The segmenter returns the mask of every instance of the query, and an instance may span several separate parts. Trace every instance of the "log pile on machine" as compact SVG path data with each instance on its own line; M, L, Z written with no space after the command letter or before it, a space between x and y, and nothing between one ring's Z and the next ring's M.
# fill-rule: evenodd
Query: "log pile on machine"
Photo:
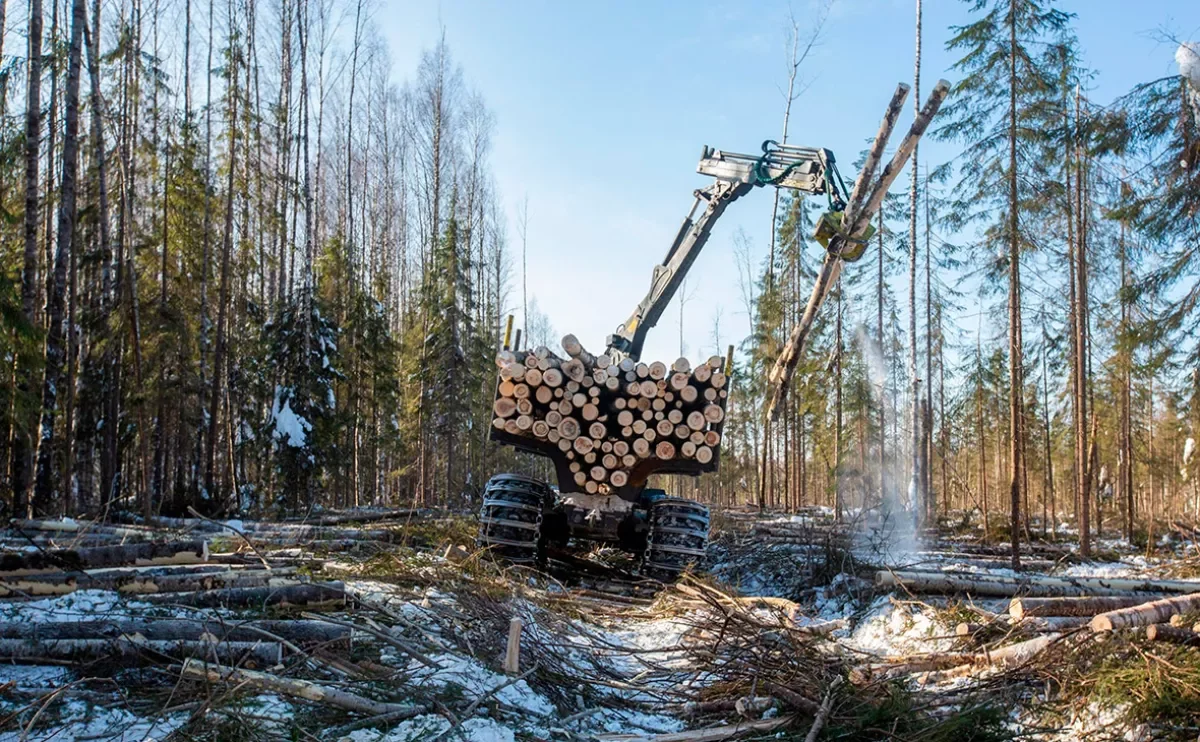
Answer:
M640 487L651 473L700 473L717 470L729 389L729 361L718 355L694 367L683 357L669 365L657 361L649 364L626 359L614 364L607 355L591 355L572 334L561 341L568 357L563 359L545 347L522 351L502 350L497 356L499 376L493 410L493 438L548 457L555 463L561 491L605 495Z

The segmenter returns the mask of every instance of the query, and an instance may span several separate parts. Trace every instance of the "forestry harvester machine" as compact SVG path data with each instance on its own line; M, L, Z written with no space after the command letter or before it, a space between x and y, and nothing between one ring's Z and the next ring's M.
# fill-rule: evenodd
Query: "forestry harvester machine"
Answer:
M571 334L562 340L568 358L561 358L543 347L525 351L510 349L512 317L497 362L499 369L491 439L552 460L559 486L520 474L497 474L486 484L477 543L510 562L542 564L547 546L565 547L571 539L614 544L641 556L642 574L667 581L705 558L710 515L707 506L647 486L651 474L698 475L718 469L723 422L728 399L733 348L693 368L683 357L671 365L639 362L647 332L655 326L711 234L713 226L730 204L758 187L786 188L805 195L824 196L830 209L817 220L814 238L827 252L805 312L770 376L774 389L770 412L777 412L811 324L843 262L860 259L873 232L871 220L947 92L945 81L940 83L876 182L874 175L909 88L899 85L852 192L847 192L830 150L765 141L760 155L738 154L704 147L697 171L715 180L694 193L695 199L661 264L654 266L650 289L627 320L609 337L603 354L590 355Z

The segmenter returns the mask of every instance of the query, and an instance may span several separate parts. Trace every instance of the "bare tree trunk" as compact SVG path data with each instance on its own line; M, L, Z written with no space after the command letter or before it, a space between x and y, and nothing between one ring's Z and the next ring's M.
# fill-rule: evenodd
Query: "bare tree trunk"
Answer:
M1021 322L1020 246L1018 217L1019 201L1017 165L1017 109L1016 0L1010 0L1009 18L1010 52L1008 157L1009 204L1008 224L1009 258L1009 378L1010 449L1011 561L1013 570L1020 570L1020 550L1022 471L1024 449L1023 432L1023 368Z
M25 178L24 255L22 278L22 309L25 320L31 328L37 326L36 306L38 290L39 173L41 121L42 35L43 13L41 0L30 0L29 4L26 108L25 123ZM21 420L14 431L11 453L11 484L13 492L13 512L18 514L27 511L32 470L32 446L25 420ZM19 374L18 395L25 396L32 393L27 374Z
M913 501L914 515L918 528L923 526L926 518L925 499L921 469L921 429L920 380L917 374L917 346L918 342L916 314L917 298L917 214L919 178L918 148L914 145L912 157L912 170L909 197L909 375L911 386L911 468L910 490ZM920 86L922 1L916 0L916 20L914 82L913 92L915 113L920 114Z
M237 69L240 51L234 47L235 40L231 29L230 44L231 48L228 90L229 122L228 132L229 148L228 174L222 246L222 255L213 369L209 410L210 411L205 470L205 488L210 499L215 501L216 471L216 453L222 393L222 374L224 367L227 339L226 317L229 303L230 266L233 245L234 192L237 157L238 101L237 88ZM232 2L230 12L232 17Z
M73 0L72 25L68 64L60 203L52 288L47 307L48 334L46 344L39 446L37 452L36 480L33 504L35 511L45 513L51 509L54 493L54 424L60 375L66 358L63 327L67 274L76 222L76 183L78 152L78 111L83 27L86 22L84 0Z

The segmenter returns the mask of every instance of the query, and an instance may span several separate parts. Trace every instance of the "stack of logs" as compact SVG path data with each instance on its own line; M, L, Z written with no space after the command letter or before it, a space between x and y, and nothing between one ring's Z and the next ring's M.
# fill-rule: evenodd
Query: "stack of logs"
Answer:
M725 359L717 355L694 368L682 357L669 367L663 362L641 363L628 358L614 365L607 355L593 356L582 347L574 335L566 335L561 343L569 358L562 359L543 346L531 351L502 351L498 354L499 380L493 409L495 430L517 438L516 445L527 445L560 461L565 458L570 479L559 483L562 491L610 494L630 484L639 484L653 471L710 471L716 468L728 394L728 379Z

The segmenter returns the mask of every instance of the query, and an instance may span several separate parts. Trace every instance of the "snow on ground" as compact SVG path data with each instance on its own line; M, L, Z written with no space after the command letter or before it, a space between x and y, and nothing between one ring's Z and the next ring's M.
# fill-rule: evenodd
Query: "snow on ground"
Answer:
M850 649L882 657L948 651L953 647L956 638L935 620L933 611L923 606L907 603L895 603L890 595L884 595L872 602L865 614L840 642Z
M388 731L370 730L357 730L342 738L339 742L415 742L432 739L450 730L451 723L439 715L423 715L403 722ZM488 718L474 718L464 721L459 730L461 734L455 738L461 742L515 742L515 732L496 721Z
M477 698L490 694L497 700L507 705L523 709L533 715L545 718L555 712L554 706L543 696L534 691L524 679L508 685L510 678L487 669L476 659L443 652L430 657L441 669L430 668L415 660L407 661L411 684L426 691L445 689L453 684L465 691L468 697ZM402 665L407 659L386 647L380 657L385 664Z
M49 703L45 713L58 714L58 724L50 729L40 728L25 735L22 729L0 733L0 742L67 742L73 740L103 740L107 742L139 742L164 739L185 722L190 714L186 712L176 713L160 719L143 718L121 707L106 708L93 705L79 699L69 698L51 708Z

